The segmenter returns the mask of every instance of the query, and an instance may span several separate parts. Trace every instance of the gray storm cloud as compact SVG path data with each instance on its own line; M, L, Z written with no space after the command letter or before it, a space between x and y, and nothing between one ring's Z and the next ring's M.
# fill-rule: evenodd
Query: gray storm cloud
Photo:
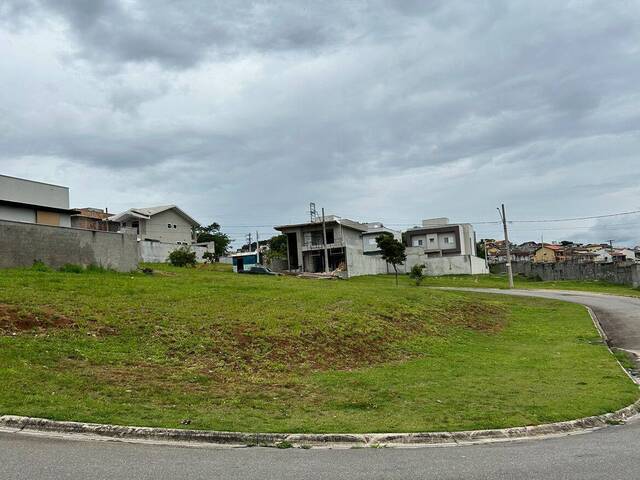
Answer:
M494 220L496 203L506 202L515 218L557 218L628 210L640 204L638 187L640 43L639 4L586 2L448 2L403 1L351 2L247 1L229 2L5 0L0 7L0 53L4 58L0 76L0 166L2 172L70 184L77 206L112 204L119 209L151 202L178 203L204 221L216 220L224 224L260 225L303 218L307 203L314 200L336 214L410 225L427 216L449 216L462 221ZM560 238L606 235L606 226L595 224L592 231L583 227L547 233ZM92 171L111 181L90 189L83 181ZM639 221L630 223L626 243L640 243ZM516 233L518 239L538 238L541 233L533 228ZM500 231L491 226L479 228L479 236L498 236Z

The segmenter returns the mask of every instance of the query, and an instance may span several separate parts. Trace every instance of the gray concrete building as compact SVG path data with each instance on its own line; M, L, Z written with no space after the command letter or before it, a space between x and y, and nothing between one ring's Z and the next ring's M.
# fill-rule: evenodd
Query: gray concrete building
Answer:
M69 208L69 191L67 187L29 180L4 175L0 175L0 220L56 226L71 227L71 215L79 212Z
M387 273L389 267L371 243L371 236L379 235L381 231L389 231L393 234L399 236L399 232L395 232L385 228L381 223L362 223L332 215L325 216L326 234L326 245L324 244L323 229L321 219L304 223L278 226L274 228L287 236L287 252L288 270L296 272L304 272L319 273L325 271L325 247L327 252L328 264L326 270L330 271L339 270L341 274L347 277L370 274Z

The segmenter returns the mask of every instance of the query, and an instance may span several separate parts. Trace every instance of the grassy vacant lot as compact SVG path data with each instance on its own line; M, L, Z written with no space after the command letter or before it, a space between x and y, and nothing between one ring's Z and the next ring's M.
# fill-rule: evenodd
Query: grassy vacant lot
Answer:
M0 272L0 413L121 424L180 427L183 420L190 420L189 428L251 431L332 432L418 431L489 428L557 421L615 410L636 400L638 393L600 341L585 310L580 306L550 301L507 298L418 288L404 281L397 289L389 277L368 277L342 281L236 275L221 266L182 270L161 265L156 274L74 273L9 270Z
M628 296L640 296L640 289L601 281L573 281L569 280L559 281L539 281L520 276L515 274L514 279L515 288L522 289L550 289L583 291ZM499 288L503 289L508 288L508 281L506 275L490 274L492 275L454 275L435 277L426 277L422 284L426 286L467 287L480 288ZM409 279L405 277L404 281L409 283Z

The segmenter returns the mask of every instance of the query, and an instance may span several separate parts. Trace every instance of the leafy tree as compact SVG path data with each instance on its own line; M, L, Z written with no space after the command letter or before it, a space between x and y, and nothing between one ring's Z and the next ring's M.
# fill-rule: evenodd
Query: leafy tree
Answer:
M422 264L415 264L411 269L410 274L409 272L409 277L415 281L416 286L419 286L423 280L424 279L424 275L423 270L426 266Z
M229 236L221 232L221 226L215 222L207 226L202 226L196 227L196 241L199 243L208 243L213 242L215 246L215 256L225 255L228 251L228 248L232 241Z
M382 253L382 258L392 265L395 271L396 287L398 284L398 276L397 265L401 264L406 260L405 245L401 242L395 239L392 234L385 232L375 238L378 247Z
M486 247L485 240L482 240L478 242L477 241L476 246L477 256L480 258L486 258Z
M282 234L273 237L268 240L269 252L268 254L269 258L285 258L287 253L287 245L288 239L286 234Z

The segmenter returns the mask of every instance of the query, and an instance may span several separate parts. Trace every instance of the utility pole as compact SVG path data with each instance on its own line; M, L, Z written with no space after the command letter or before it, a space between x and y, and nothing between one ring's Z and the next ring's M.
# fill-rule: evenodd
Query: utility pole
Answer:
M324 208L323 207L321 211L322 213L322 220L323 240L324 262L324 269L325 273L328 273L329 271L328 257L327 242L326 228Z
M511 259L510 247L508 235L508 231L506 213L504 204L502 204L500 209L498 208L499 213L503 224L504 235L505 239L506 255L506 266L508 278L509 286L510 290L514 288L513 274L512 270Z
M257 230L256 232L256 254L257 258L256 259L258 264L260 264L260 259L259 240L259 234Z
M251 240L252 238L251 233L248 233L246 237L248 241L248 252L251 252L251 244L252 244Z

